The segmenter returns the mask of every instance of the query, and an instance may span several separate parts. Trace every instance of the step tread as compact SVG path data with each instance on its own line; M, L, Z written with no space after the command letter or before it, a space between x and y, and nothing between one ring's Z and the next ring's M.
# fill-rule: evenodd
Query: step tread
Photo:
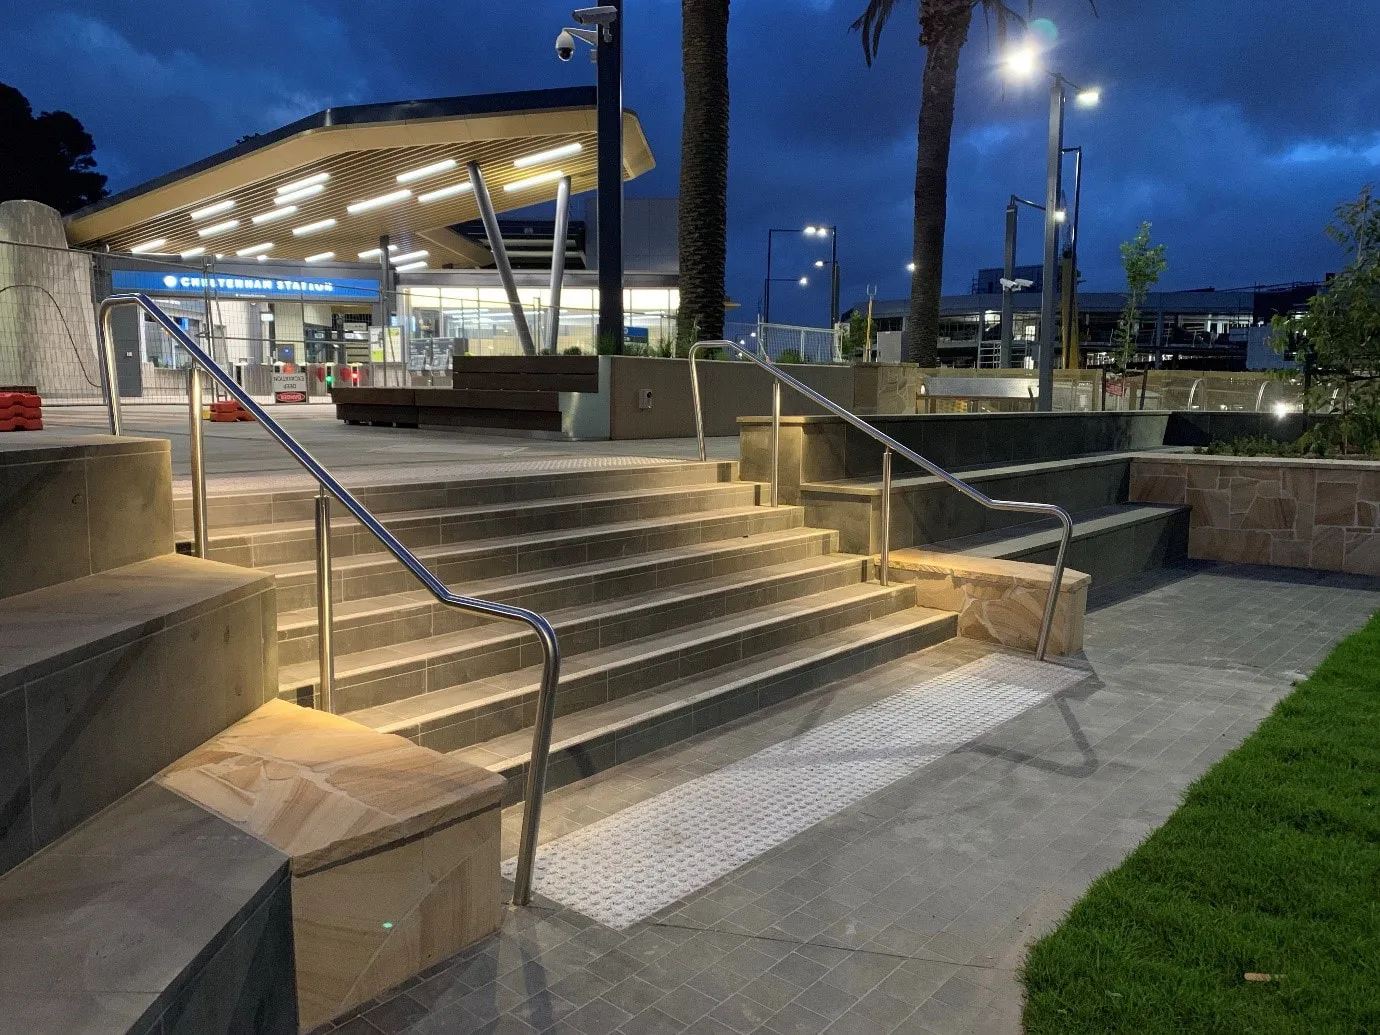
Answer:
M470 516L476 517L525 511L547 511L578 508L592 504L613 503L622 500L662 499L711 493L730 495L754 488L752 482L707 482L702 484L674 486L606 493L565 496L464 506L391 511L376 515L385 526L406 521L440 520ZM211 543L283 533L301 533L315 535L314 519L231 526L216 530L211 536ZM332 528L346 530L356 527L359 523L338 504L334 508Z
M1040 519L1040 528L1032 530L1028 523L924 545L916 548L934 552L970 554L993 558L1002 558L1057 544L1061 535L1059 525ZM1077 540L1164 517L1188 509L1183 506L1135 503L1114 505L1081 512L1074 515L1073 539Z
M930 625L953 621L952 613L922 607L915 607L758 655L746 661L725 666L605 704L596 705L555 719L551 750L558 751L704 700L730 693L754 681L814 661L822 661L839 653ZM530 726L516 732L452 752L457 758L499 772L525 763L529 757L532 733Z
M754 569L746 579L742 573L715 577L674 587L655 589L602 601L543 612L558 633L574 624L606 618L628 616L662 605L675 605L713 596L726 591L746 589L809 575L850 568L860 568L866 559L856 555L830 554ZM461 630L337 656L335 670L337 677L396 666L401 661L420 661L506 640L520 640L532 634L510 622L490 622ZM318 662L309 661L280 667L280 684L295 687L316 678Z
M803 526L794 528L754 534L749 536L674 547L628 557L501 576L466 583L465 590L468 595L490 600L497 594L550 582L555 578L578 578L588 576L617 577L624 573L668 562L706 557L751 547L766 548L833 534L825 530ZM401 607L430 605L436 600L428 590L420 589L337 602L333 610L336 623L374 615L385 616L394 614ZM279 631L316 626L316 611L314 607L285 612L279 615ZM807 560L841 556L833 554Z
M718 509L659 518L646 518L566 529L473 540L414 549L412 553L420 560L440 559L472 553L480 554L529 546L547 547L601 535L614 535L621 531L636 532L710 521L762 515L774 511L760 505ZM387 552L372 552L338 558L333 561L333 568L338 571L396 562ZM316 561L312 559L263 566L260 570L270 572L281 578L315 573ZM782 506L775 511L794 509Z
M648 636L562 659L562 681L632 661L678 653L737 632L763 630L838 608L880 599L907 591L905 586L882 587L872 583L861 583L686 626L676 631ZM457 686L349 713L348 718L386 733L438 720L460 711L521 696L535 691L541 682L542 666L533 665Z

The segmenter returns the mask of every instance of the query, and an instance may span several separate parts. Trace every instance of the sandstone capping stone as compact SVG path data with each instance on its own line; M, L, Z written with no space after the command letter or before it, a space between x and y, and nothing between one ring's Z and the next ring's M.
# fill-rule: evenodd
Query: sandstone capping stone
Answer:
M919 605L958 613L958 635L1033 651L1037 642L1053 571L1048 565L985 557L911 549L892 551L889 567L894 580L915 585ZM1075 654L1082 649L1084 616L1091 576L1077 570L1065 569L1048 650L1057 655Z
M307 1030L403 981L497 930L500 922L500 804L506 782L497 774L346 719L273 700L167 768L156 781L289 855L297 991L301 1026Z

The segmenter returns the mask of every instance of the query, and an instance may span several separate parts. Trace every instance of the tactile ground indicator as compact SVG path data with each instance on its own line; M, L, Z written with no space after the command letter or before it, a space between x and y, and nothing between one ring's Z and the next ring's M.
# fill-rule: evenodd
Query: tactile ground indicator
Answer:
M717 771L682 784L540 847L535 863L534 890L611 928L623 929L698 890L839 811L967 743L1086 677L1083 671L1006 655L990 655L779 743ZM513 876L515 860L504 863L504 875Z

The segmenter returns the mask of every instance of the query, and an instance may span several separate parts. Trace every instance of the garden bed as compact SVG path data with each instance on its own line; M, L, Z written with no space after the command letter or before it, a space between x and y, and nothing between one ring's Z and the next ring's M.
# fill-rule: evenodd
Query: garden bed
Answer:
M1099 878L1059 929L1033 946L1024 970L1027 998L1024 1027L1029 1034L1235 1032L1267 1033L1380 1031L1380 697L1380 620L1379 616L1337 648L1314 673L1281 703L1250 738L1191 786L1180 809L1117 869Z

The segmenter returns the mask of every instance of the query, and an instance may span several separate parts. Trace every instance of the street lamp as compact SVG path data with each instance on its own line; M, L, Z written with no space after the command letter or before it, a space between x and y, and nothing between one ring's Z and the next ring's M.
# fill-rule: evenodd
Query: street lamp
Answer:
M584 28L567 28L556 38L556 52L561 61L572 60L578 39L594 47L597 66L596 126L597 130L597 196L599 312L597 334L600 341L613 343L615 351L621 353L625 330L623 280L623 33L623 0L609 0L604 5L574 10L571 17Z
M818 270L828 266L832 267L831 282L830 327L837 325L839 317L840 283L837 255L837 227L809 224L802 229L790 228L772 228L768 229L767 266L763 297L763 321L770 323L771 284L785 279L771 277L773 254L773 236L777 234L793 234L802 233L807 237L819 238L832 237L832 251L830 260L816 260L814 265ZM808 286L808 277L790 278L802 286Z
M1060 73L1046 70L1051 78L1049 123L1047 141L1047 171L1044 237L1044 282L1042 289L1040 335L1038 358L1038 410L1052 410L1054 348L1056 313L1054 288L1058 257L1058 231L1060 204L1065 109L1070 89L1074 93L1077 104L1082 107L1095 106L1101 98L1099 90L1079 87L1068 80ZM1005 64L1010 74L1028 78L1038 69L1039 63L1033 47L1026 45L1009 54Z

